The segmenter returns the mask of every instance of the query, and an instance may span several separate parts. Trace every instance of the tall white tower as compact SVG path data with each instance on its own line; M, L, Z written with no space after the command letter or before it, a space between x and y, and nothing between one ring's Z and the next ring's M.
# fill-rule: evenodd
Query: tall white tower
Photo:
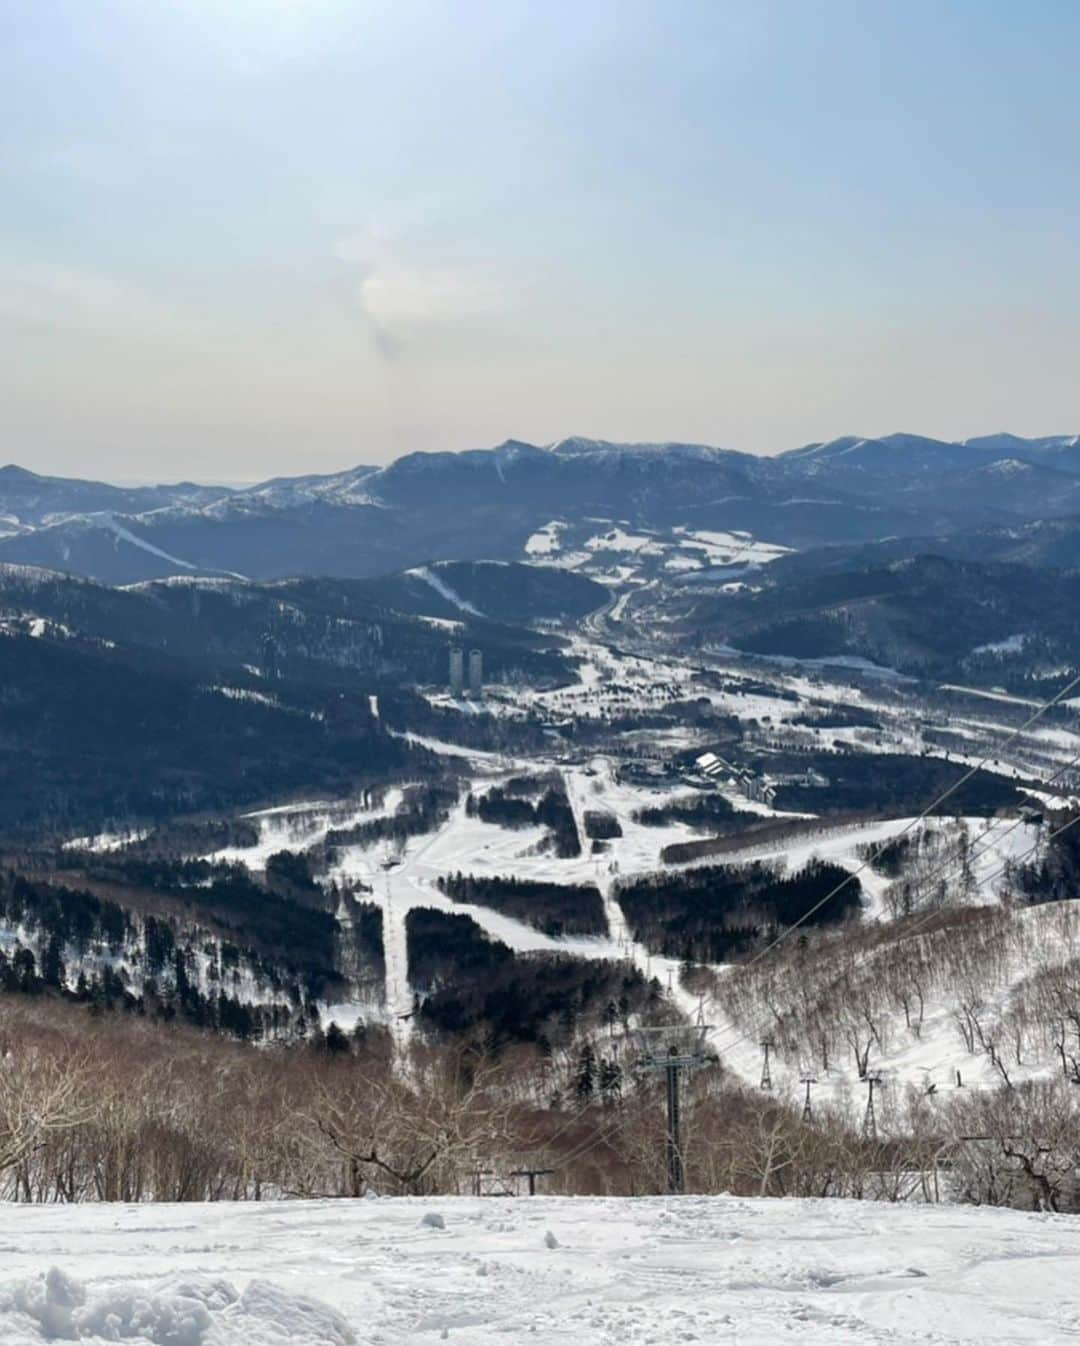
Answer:
M471 649L469 656L469 691L474 696L481 696L483 691L483 661L482 652L478 649Z
M459 697L463 694L465 678L465 659L464 650L460 647L455 646L450 648L449 663L449 686L451 695Z

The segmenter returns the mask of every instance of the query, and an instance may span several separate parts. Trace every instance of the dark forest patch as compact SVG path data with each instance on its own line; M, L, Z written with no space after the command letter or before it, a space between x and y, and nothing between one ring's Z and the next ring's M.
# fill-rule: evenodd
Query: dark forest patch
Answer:
M505 877L480 877L458 874L439 877L438 887L454 901L486 906L519 920L553 937L569 935L604 935L608 931L601 895L595 886L548 883Z
M653 952L691 962L722 962L737 959L771 931L795 923L827 896L828 901L805 922L809 926L833 925L860 910L861 886L854 878L832 896L828 895L848 878L847 869L815 860L790 876L761 861L741 866L715 866L639 879L620 888L618 897L635 937Z

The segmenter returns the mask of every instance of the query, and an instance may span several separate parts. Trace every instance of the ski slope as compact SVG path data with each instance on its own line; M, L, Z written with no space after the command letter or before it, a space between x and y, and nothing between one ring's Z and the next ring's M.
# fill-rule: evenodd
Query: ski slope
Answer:
M1044 1346L1075 1341L1080 1328L1080 1221L985 1208L693 1197L626 1200L540 1197L497 1200L458 1198L165 1206L7 1207L0 1278L0 1340L7 1346L34 1346L55 1339L157 1346L415 1346L444 1340L463 1346L669 1346L692 1341L708 1346L862 1346L867 1343L1039 1343ZM428 1212L442 1216L443 1228L421 1222Z
M401 1047L412 1037L414 993L408 978L406 919L413 908L430 908L471 917L482 930L517 953L567 953L586 958L627 959L648 979L656 978L682 1014L696 1017L700 1001L680 986L680 961L653 953L634 939L618 903L618 883L663 870L664 847L703 835L680 822L652 828L635 820L640 809L670 800L673 794L619 781L614 759L598 754L586 762L558 768L584 845L579 856L561 859L544 847L546 828L507 829L467 815L464 795L436 830L404 840L339 846L326 880L366 886L365 900L382 909L386 975L382 1009ZM600 937L553 937L491 907L455 902L438 889L439 878L459 872L481 876L596 886L603 898L608 930ZM864 921L886 918L885 895L891 881L864 864L864 847L904 832L914 820L904 817L819 830L778 842L762 841L689 862L683 868L765 861L792 872L819 858L858 874L864 897ZM219 851L212 859L239 861L259 869L277 849L303 849L324 840L330 828L390 815L402 800L401 789L393 789L379 803L316 801L249 814L261 834L256 845ZM911 1082L947 1083L961 1069L965 1080L991 1082L986 1061L961 1050L948 1002L931 1008L922 1040L914 1044L894 1025L888 1052L878 1053L877 1064ZM964 819L974 846L971 901L998 899L1004 860L1023 858L1035 846L1038 828L1019 819ZM752 1084L760 1077L759 1033L741 1031L728 1019L722 992L700 1008L714 1028L710 1038L729 1068ZM462 748L478 774L472 789L481 791L532 764ZM594 856L585 837L584 816L591 809L616 818L622 833ZM324 1021L347 1028L381 1011L365 999L322 1006ZM821 1084L838 1097L859 1087L852 1071L839 1063L831 1079ZM777 1058L776 1071L783 1088L799 1077L801 1063ZM1037 1074L1053 1068L1053 1062L1040 1062Z
M480 617L484 616L477 608L462 597L429 567L424 566L415 568L405 573L418 577L425 582L451 605L472 616Z

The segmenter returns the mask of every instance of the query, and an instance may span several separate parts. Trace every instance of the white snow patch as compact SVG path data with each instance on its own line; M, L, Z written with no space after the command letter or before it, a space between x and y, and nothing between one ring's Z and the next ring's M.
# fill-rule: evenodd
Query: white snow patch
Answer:
M676 553L665 560L663 567L664 571L677 572L695 571L702 569L704 563L700 557L683 553Z
M284 709L275 697L256 690L226 686L211 686L207 690L232 700L261 704L274 709Z
M1016 653L1021 651L1030 637L1025 633L1017 633L998 641L985 644L976 647L972 650L972 654L987 654Z
M484 616L478 609L458 594L430 568L425 566L415 568L406 572L423 580L448 602L460 610L478 617Z
M141 538L119 523L110 515L92 516L118 538L146 552L189 571L195 571L198 567L159 548Z
M567 526L565 522L553 520L530 536L526 542L524 550L530 556L549 556L559 553L563 547L560 534L566 530Z
M711 565L749 565L758 566L767 564L790 552L790 548L781 545L755 540L752 535L742 532L722 532L707 530L688 531L685 536L697 549L707 552Z
M63 843L63 849L82 850L98 853L107 853L117 851L147 838L150 834L149 830L132 830L121 833L104 833L73 838Z
M626 552L645 555L662 555L667 547L653 535L628 533L620 527L614 527L608 533L595 535L584 542L583 547L588 552Z
M997 690L950 684L942 684L938 690L950 692L1034 708L1039 707L1042 703L1036 700L1020 697Z

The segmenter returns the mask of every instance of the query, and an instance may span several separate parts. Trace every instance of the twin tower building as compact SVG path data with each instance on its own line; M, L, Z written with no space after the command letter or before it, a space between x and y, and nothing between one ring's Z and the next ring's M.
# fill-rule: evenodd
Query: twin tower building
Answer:
M455 646L450 648L449 663L449 689L452 696L461 697L466 691L466 655L463 648ZM478 648L468 652L468 691L471 696L479 697L483 691L483 660L482 653Z

